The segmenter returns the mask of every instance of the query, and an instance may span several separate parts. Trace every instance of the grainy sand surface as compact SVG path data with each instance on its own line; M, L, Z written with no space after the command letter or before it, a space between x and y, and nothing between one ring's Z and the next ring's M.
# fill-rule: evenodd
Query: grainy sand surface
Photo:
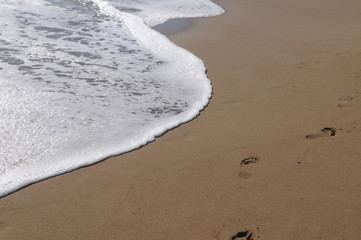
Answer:
M228 13L218 17L194 20L188 30L169 35L171 40L203 59L214 88L213 97L209 105L198 118L171 131L141 149L105 161L90 167L85 168L32 185L0 200L0 239L8 240L19 239L122 239L176 239L183 240L212 239L317 240L359 240L361 236L361 7L361 0L218 0Z

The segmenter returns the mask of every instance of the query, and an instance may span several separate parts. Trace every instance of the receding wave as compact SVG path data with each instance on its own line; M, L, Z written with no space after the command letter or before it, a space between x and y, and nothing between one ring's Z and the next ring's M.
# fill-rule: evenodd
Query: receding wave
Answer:
M111 156L126 152L140 147L166 131L194 118L207 104L211 95L211 85L205 74L205 68L201 60L185 50L176 46L165 37L150 28L171 18L182 17L208 16L220 14L223 10L211 2L203 0L181 1L162 0L156 1L75 0L71 1L55 0L0 0L0 96L0 197L8 194L28 184L96 162Z

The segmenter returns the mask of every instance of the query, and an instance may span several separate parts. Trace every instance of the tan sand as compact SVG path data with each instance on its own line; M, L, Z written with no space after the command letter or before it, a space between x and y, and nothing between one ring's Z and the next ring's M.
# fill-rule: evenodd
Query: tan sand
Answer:
M214 87L214 94L210 104L197 119L169 132L152 143L136 151L33 185L0 200L0 239L12 240L17 239L155 239L230 239L241 231L252 230L254 239L276 240L335 239L361 240L361 0L218 0L228 13L219 17L195 20L191 29L171 36L172 40L191 51L204 60Z

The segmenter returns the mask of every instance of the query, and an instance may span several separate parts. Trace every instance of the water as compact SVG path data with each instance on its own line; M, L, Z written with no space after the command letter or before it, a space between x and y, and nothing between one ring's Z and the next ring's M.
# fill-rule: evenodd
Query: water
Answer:
M150 28L169 19L218 15L224 12L221 8L207 0L0 0L0 196L4 196L28 184L91 164L111 156L133 150L145 144L166 131L194 118L208 103L212 90L210 83L205 74L205 68L201 60L185 50L176 46L165 37Z
M165 35L171 35L171 34L185 30L191 27L192 25L191 20L187 18L183 18L181 19L172 19L164 23L154 26L153 29Z

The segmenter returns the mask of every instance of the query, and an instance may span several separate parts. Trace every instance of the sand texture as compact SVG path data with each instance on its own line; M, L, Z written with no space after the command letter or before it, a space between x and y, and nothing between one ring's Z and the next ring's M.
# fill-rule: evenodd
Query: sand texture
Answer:
M361 240L361 0L218 0L228 13L218 17L194 20L190 29L169 36L172 40L204 60L214 88L213 97L209 105L198 118L171 131L143 148L70 173L32 185L0 200L0 239L8 240L27 239L45 240L52 239L91 239L204 240L214 239L315 240Z

